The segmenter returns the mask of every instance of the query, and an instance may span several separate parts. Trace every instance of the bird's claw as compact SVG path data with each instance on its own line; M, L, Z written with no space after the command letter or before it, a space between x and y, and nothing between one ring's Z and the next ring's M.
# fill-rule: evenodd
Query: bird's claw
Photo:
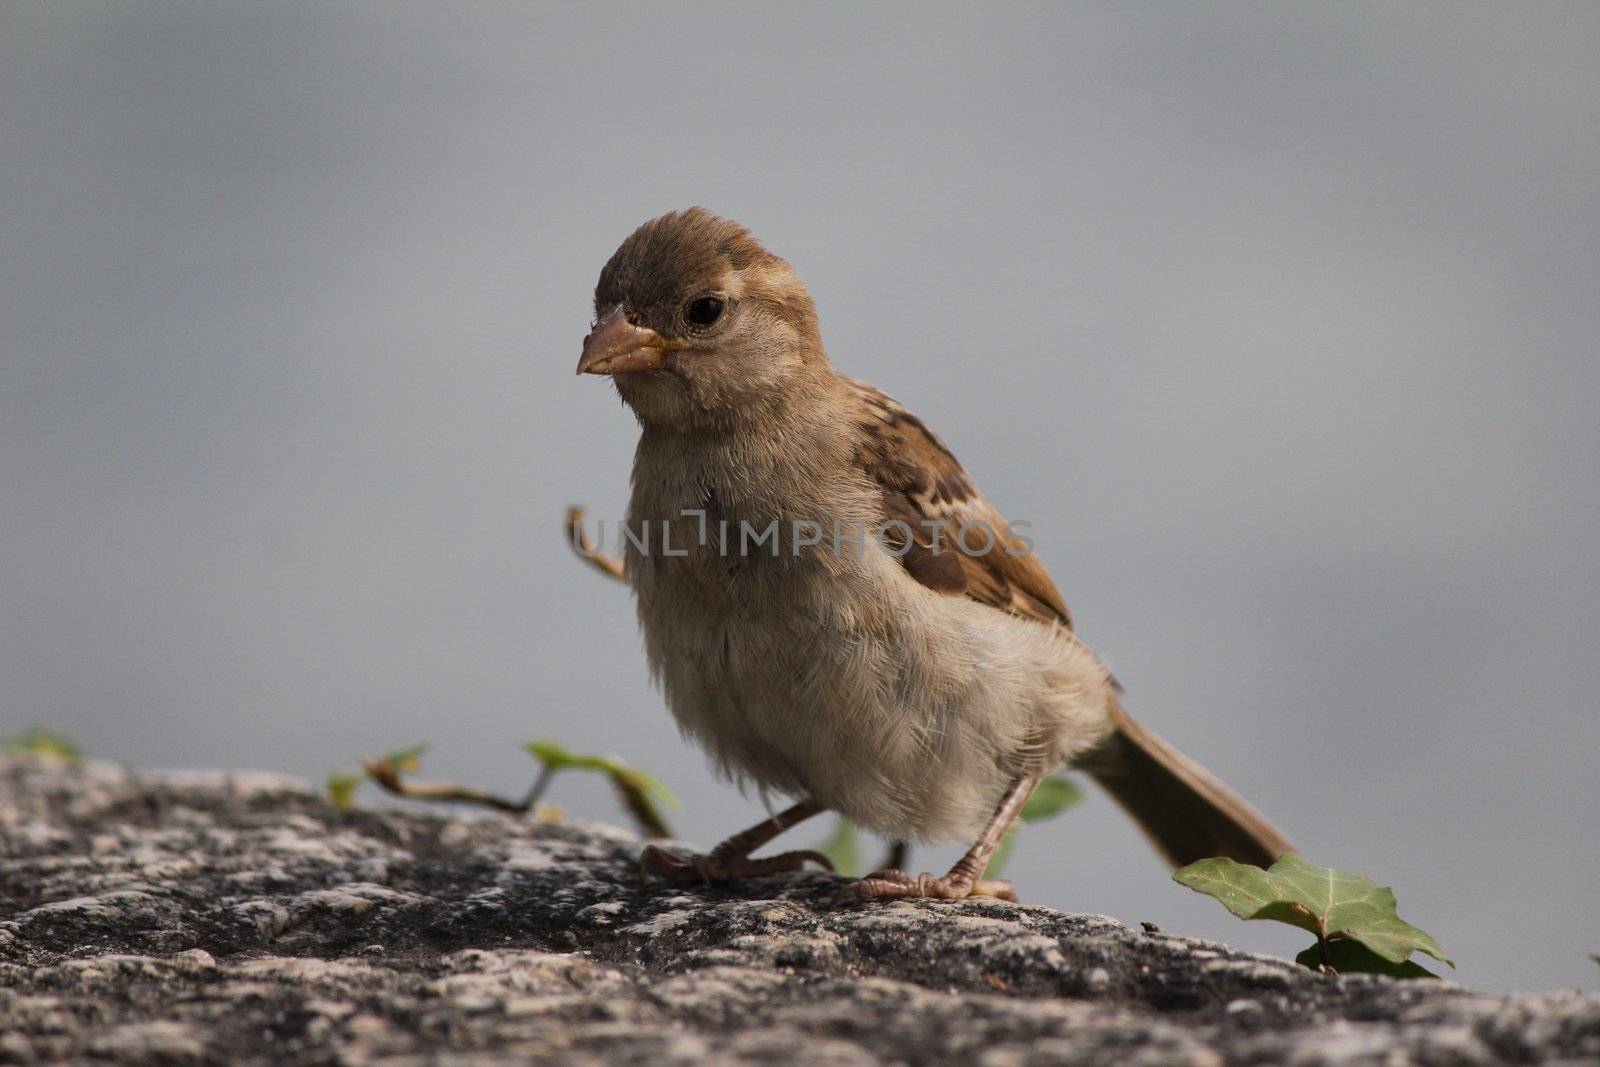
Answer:
M810 850L790 851L766 858L724 857L695 853L684 855L673 853L654 845L646 845L640 856L640 885L647 885L652 875L666 882L679 884L723 882L732 879L801 871L807 862L814 862L829 871L834 871L833 863L822 853Z
M1012 902L1018 901L1015 890L1010 882L1001 880L969 879L925 873L914 877L900 870L881 870L840 888L831 899L834 905L885 899L918 898L956 900L972 897L989 897Z

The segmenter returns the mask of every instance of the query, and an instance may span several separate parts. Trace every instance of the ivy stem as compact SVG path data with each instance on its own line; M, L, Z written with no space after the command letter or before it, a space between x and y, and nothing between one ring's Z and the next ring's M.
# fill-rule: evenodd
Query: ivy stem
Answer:
M539 801L554 775L556 767L546 764L542 768L540 773L519 805L522 811L531 810Z

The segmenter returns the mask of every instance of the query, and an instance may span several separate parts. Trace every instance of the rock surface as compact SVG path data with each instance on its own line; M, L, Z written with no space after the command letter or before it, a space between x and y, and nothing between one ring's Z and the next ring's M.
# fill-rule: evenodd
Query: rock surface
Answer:
M995 902L907 903L828 910L831 875L771 878L733 889L637 889L634 836L602 826L501 817L465 818L330 808L308 784L274 775L217 773L138 776L99 761L71 768L0 755L0 1062L307 1063L959 1064L976 1067L1064 1063L1177 1064L1600 1062L1600 997L1571 993L1481 996L1444 983L1320 977L1288 962L1235 952L1217 944L1131 929L1112 919Z

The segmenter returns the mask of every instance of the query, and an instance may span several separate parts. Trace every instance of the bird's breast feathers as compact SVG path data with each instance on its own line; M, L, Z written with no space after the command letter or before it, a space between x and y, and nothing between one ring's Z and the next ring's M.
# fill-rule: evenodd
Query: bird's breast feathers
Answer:
M655 530L650 544L627 543L627 561L651 666L682 729L705 745L728 775L792 795L808 795L886 833L939 838L960 835L979 825L1014 774L1032 764L1058 762L1105 736L1106 673L1049 606L1053 587L1024 599L1007 584L963 575L960 589L927 581L892 538L877 538L870 529L891 513L882 483L856 448L825 470L814 462L803 477L768 476L663 442L640 448L628 523ZM897 484L913 490L923 479L905 474ZM848 529L839 543L831 535L835 522ZM776 522L777 542L758 540ZM773 459L787 473L802 465Z

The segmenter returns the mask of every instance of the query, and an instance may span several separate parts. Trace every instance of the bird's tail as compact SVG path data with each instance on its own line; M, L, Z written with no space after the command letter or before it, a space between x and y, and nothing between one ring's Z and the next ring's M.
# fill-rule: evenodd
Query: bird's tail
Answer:
M1139 825L1165 859L1176 868L1204 858L1220 856L1263 867L1269 866L1281 855L1294 849L1288 839L1254 808L1205 769L1135 721L1114 697L1112 701L1113 735L1081 765Z

